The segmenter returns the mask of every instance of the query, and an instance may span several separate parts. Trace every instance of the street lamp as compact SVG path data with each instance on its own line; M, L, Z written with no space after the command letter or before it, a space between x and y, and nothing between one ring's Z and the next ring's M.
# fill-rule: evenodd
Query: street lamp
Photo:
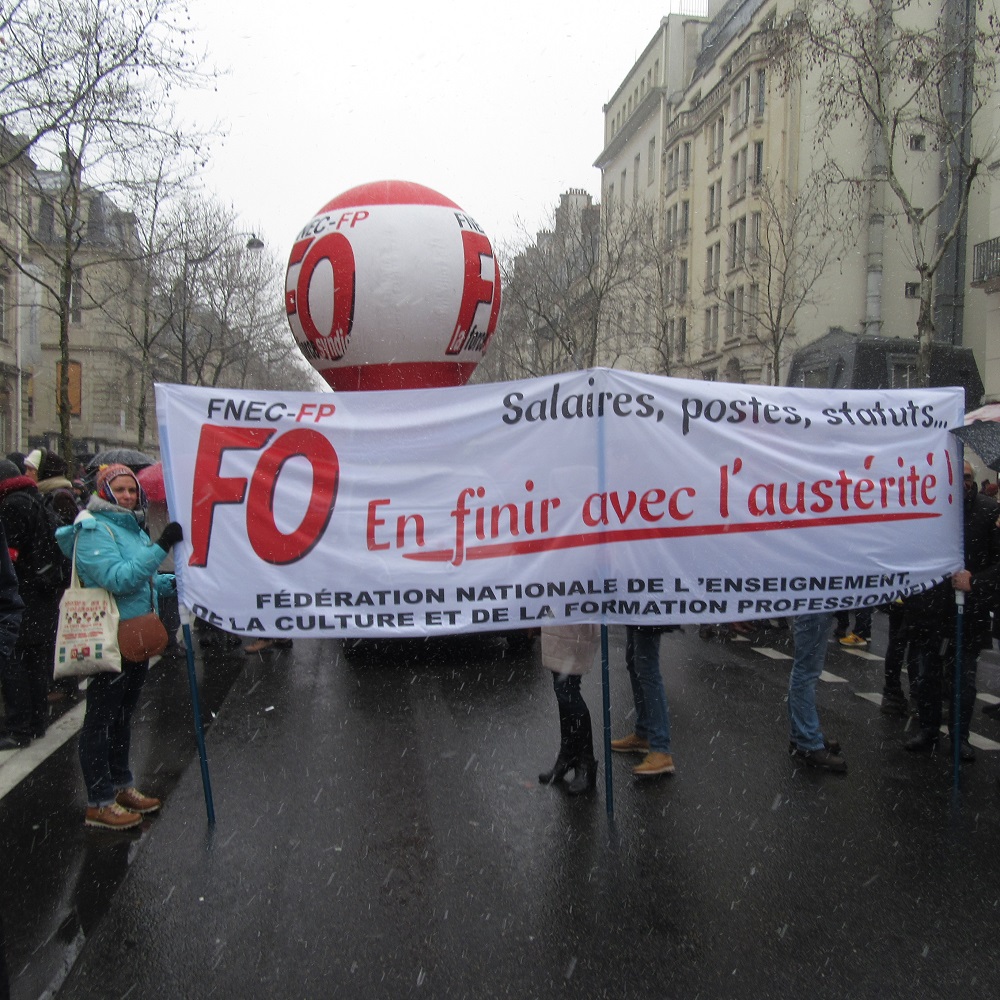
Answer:
M192 258L188 256L185 248L182 279L181 338L180 351L180 383L187 385L188 367L188 344L187 327L189 296L189 267L196 268L213 258L226 244L229 240L239 237L247 237L245 249L255 253L265 249L265 243L253 232L232 232L208 252Z

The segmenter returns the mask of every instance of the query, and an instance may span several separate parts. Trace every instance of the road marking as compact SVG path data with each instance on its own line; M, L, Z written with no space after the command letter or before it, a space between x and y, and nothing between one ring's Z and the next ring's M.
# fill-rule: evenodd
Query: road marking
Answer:
M883 657L867 652L863 650L841 647L841 651L848 655L859 658L871 661L882 661Z
M978 734L970 732L969 741L974 747L987 751L993 751L1000 750L1000 743ZM879 692L855 692L856 696L880 707L884 698ZM977 694L977 700L989 703L997 703L1000 699L992 695L986 694ZM940 733L947 735L948 730L946 725L940 725Z
M829 683L848 683L847 679L830 673L824 670L819 676L819 679Z
M793 657L774 649L767 647L758 647L753 647L754 651L774 660L792 660Z
M66 742L80 730L86 709L86 702L82 701L49 726L44 738L33 740L29 746L16 750L0 752L0 800Z

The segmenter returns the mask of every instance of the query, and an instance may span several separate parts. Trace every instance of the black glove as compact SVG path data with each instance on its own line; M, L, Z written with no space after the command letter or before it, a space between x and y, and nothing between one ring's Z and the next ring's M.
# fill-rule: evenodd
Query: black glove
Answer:
M169 553L172 546L183 539L183 530L181 525L176 522L170 522L164 528L156 544Z

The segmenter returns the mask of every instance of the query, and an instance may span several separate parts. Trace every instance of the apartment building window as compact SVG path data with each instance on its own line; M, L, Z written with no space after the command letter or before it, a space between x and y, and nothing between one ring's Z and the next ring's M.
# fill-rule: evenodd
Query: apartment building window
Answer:
M70 319L72 323L78 324L82 322L83 301L83 269L78 267L73 269L70 293Z
M753 184L755 188L760 186L764 178L764 145L763 141L758 141L754 143L753 159Z
M749 241L749 251L752 259L757 260L761 253L761 238L762 214L759 212L753 212L750 220Z
M677 292L678 296L682 301L686 296L688 285L688 262L687 258L681 258L678 263L678 269Z
M622 170L620 178L620 190L622 201L622 205L624 208L627 188L626 185L626 170Z
M69 409L71 416L78 417L82 415L82 364L75 361L70 361L67 368L68 376L68 397ZM56 387L57 407L59 396L59 388L62 378L62 363L57 361L56 372L57 378Z
M919 282L906 282L904 288L904 297L908 299L915 299L919 298L920 288Z
M710 231L719 226L721 222L722 198L722 182L718 181L709 187L708 196L708 210L706 232Z
M39 239L45 242L49 242L53 240L54 236L54 229L55 215L53 203L47 199L42 198L39 210Z
M681 202L680 223L680 235L682 239L686 239L688 235L690 227L690 203L687 199Z
M668 263L665 267L663 281L664 286L663 289L665 299L668 305L672 304L674 300L674 274L672 264Z
M735 332L736 316L735 290L729 290L726 294L726 311L725 324L724 328L726 342L731 341L734 337Z
M760 291L759 286L755 283L750 285L745 308L745 324L748 332L752 335L756 335L760 303Z
M660 62L658 58L654 63L654 83L659 86L660 78Z
M705 309L705 322L703 344L703 354L708 355L716 353L718 349L718 337L719 305L714 305Z
M749 74L737 84L732 91L732 112L731 131L733 136L746 127L749 121L751 104L751 78Z
M689 184L691 165L691 142L684 142L681 148L680 173L680 179L681 183L685 188Z
M918 134L909 136L909 146L910 150L920 152L925 151L926 147L926 136Z
M609 183L607 190L607 196L606 201L609 206L613 205L614 201L615 187L614 183Z
M655 135L649 139L648 148L647 183L652 184L655 179L655 168L656 140Z
M8 339L7 308L8 294L7 296L8 282L6 278L0 277L0 342L6 343Z
M747 147L744 147L731 157L730 186L730 205L746 196L747 168L747 160L748 152Z
M668 194L676 190L678 181L678 150L675 149L668 152L666 156L666 191Z
M766 93L766 69L758 69L756 75L756 85L754 109L756 118L759 119L763 117L765 111Z
M676 356L680 358L686 357L687 349L687 321L686 317L680 317L677 322Z
M0 173L0 221L9 222L13 205L13 192L12 188L13 178L13 172L8 168L4 168Z
M716 288L719 283L721 259L721 242L716 242L707 249L706 254L706 291L710 291Z
M908 389L916 385L916 368L914 364L903 361L890 361L890 388L895 389Z

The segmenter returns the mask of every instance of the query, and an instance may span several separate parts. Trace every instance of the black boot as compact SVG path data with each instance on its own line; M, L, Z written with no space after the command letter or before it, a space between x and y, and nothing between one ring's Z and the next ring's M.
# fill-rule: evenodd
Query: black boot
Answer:
M594 790L596 783L596 760L592 755L590 758L577 762L574 777L567 786L567 794L576 795Z
M540 773L538 777L539 782L543 784L547 784L561 781L570 768L574 766L572 759L568 756L565 748L561 746L559 754L553 766L549 771Z
M905 742L904 747L907 751L921 753L930 753L936 748L938 740L938 731L930 729L921 729L918 734Z
M537 778L541 784L548 784L561 781L569 770L573 767L576 750L574 721L562 702L559 702L560 740L560 748L555 763L549 771L540 773Z
M581 794L592 790L596 783L596 761L593 751L592 726L589 712L578 717L576 721L575 731L573 735L575 775L567 787L567 792L572 795Z

